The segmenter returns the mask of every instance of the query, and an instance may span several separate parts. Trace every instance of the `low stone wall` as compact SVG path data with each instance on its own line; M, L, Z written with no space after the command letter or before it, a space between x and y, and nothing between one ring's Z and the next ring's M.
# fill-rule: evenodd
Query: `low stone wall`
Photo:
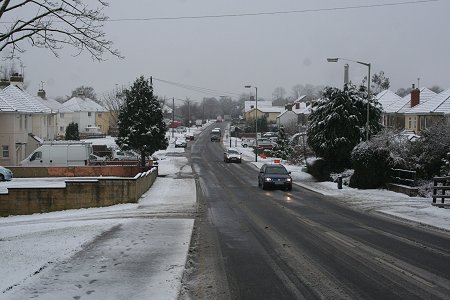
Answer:
M392 183L388 183L387 185L387 189L391 191L392 191L405 194L411 197L416 197L418 194L418 188L416 187L412 187L404 185Z
M100 178L85 180L65 180L66 188L28 188L24 187L16 188L8 188L8 194L0 194L0 216L17 215L22 215L55 211L84 208L109 206L122 203L136 203L141 196L148 190L156 179L158 174L158 168L153 168L145 173L138 173L135 177L121 178Z
M8 167L13 173L15 178L25 178L48 177L73 177L106 176L131 177L142 171L140 167L128 165L124 166L114 166L85 166L63 167Z

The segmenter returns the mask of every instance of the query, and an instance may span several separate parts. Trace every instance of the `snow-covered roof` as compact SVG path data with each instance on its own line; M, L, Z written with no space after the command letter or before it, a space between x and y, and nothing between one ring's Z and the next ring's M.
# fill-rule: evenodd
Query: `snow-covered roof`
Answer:
M63 103L62 102L61 108L64 109L69 112L106 112L107 110L103 107L94 101L89 98L72 97L72 98Z
M258 106L258 111L265 113L280 113L285 109L282 107L273 107L275 106L267 107L262 107Z
M52 112L57 112L61 110L62 104L59 102L53 99L48 98L44 99L38 96L36 96L37 101L49 108Z
M298 115L301 114L310 114L310 105L307 106L305 102L299 102L299 107L297 110L295 103L292 107L291 111L296 114ZM284 109L277 117L278 118L290 111L288 110Z
M303 100L306 96L307 95L301 95L303 96L299 96L294 102L295 103L304 103Z
M411 95L409 94L405 96L404 97L392 102L390 105L384 105L382 102L383 106L383 111L386 113L405 113L411 110ZM423 87L424 88L420 88L420 103L418 106L427 102L437 94L427 88ZM389 97L393 97L391 99L395 96L391 95L387 95L385 99L389 99ZM387 102L389 100L383 100Z
M256 101L245 101L244 106L244 112L247 112L251 110L256 107ZM272 107L272 102L270 101L258 101L258 109L260 109L262 107Z
M386 112L390 112L390 107L394 104L399 101L401 101L402 98L393 92L388 90L384 90L376 95L375 98L382 106L383 110Z
M46 106L36 99L36 97L31 95L17 87L13 85L9 85L0 91L0 112L14 112L37 113L49 113L50 109Z
M430 99L425 102L422 102L422 95L421 93L420 104L412 108L405 112L407 114L433 113L450 114L450 88L449 88L438 94L436 94Z

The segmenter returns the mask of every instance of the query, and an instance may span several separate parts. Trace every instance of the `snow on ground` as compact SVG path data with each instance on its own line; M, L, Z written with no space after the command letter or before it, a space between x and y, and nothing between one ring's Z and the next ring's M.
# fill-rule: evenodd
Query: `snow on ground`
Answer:
M12 216L0 218L0 264L2 268L0 275L0 299L19 299L28 298L39 290L44 299L65 299L72 293L76 297L94 292L99 296L111 299L140 299L144 297L155 299L176 299L181 286L181 279L184 269L194 222L193 218L187 217L172 218L173 214L189 215L196 211L196 193L194 179L178 178L180 174L193 172L183 154L184 148L174 148L174 139L170 138L168 150L158 152L160 175L165 176L157 179L150 190L144 194L137 204L122 204L109 207L72 210L25 216ZM140 279L116 282L132 275L117 267L120 264L133 264L127 257L141 255L155 258L149 264L151 271ZM0 190L7 193L7 187L64 187L66 178L45 178L29 179L15 178L12 182L0 182ZM113 239L99 244L97 249L89 249L90 242L113 230L119 227L122 234L118 240ZM168 215L170 219L139 219L127 218L142 215ZM114 145L112 137L104 140L97 139L94 143ZM138 225L144 226L140 245L136 235ZM84 251L91 254L79 262L77 256ZM103 269L87 277L91 269L100 268L100 264ZM146 288L140 291L136 284L138 280L145 281L139 283ZM91 282L107 282L103 285L94 287ZM185 133L178 133L173 137L181 138ZM64 268L70 263L70 273ZM48 279L53 275L55 282Z
M173 218L180 214L188 215L196 211L196 193L194 180L185 175L193 173L188 161L183 155L184 148L174 148L175 138L182 138L185 133L168 134L170 142L168 150L156 152L154 156L158 158L160 176L137 204L123 204L110 207L72 210L27 216L12 216L0 219L0 264L2 268L0 275L0 299L21 299L32 296L37 291L45 290L47 299L67 298L70 293L76 296L82 290L87 294L92 293L92 289L88 289L91 283L97 281L110 283L96 287L95 295L109 296L128 295L123 298L135 299L144 296L154 299L177 299L193 226L193 218ZM299 166L290 165L282 161L291 172L295 183L301 186L332 197L338 201L358 209L378 212L424 224L450 230L450 210L432 207L430 198L411 197L382 189L366 190L353 189L345 186L340 191L334 182L317 182ZM144 278L135 278L114 284L112 276L126 278L134 275L117 268L116 263L128 264L133 262L122 254L128 251L136 255L147 255L155 261L151 266L152 272ZM38 186L59 187L64 186L64 179L43 179L16 179L7 183L0 183L0 189L4 192L7 185L17 187ZM98 249L91 249L88 256L81 259L75 255L86 249L90 242L115 228L121 228L122 232L119 238L105 241ZM240 139L231 138L231 144L242 152L244 161L252 162L258 169L264 162L274 162L273 158L259 158L257 163L252 149L240 147ZM146 236L141 245L135 242L136 227L143 222L152 229L141 232ZM138 219L130 218L142 215L168 216L170 219ZM61 271L59 285L49 279L57 270ZM145 289L137 291L136 283L143 279ZM226 132L223 141L225 147L230 146L230 140ZM91 269L104 268L89 277L85 277ZM67 263L73 261L69 271L65 267ZM200 129L191 128L191 133L196 134ZM114 273L103 272L109 267ZM111 146L113 138L108 138ZM99 144L105 141L94 141Z

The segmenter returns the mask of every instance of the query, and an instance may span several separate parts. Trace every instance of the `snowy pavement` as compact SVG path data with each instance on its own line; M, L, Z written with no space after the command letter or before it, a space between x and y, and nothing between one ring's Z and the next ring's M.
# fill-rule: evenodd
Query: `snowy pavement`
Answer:
M159 174L166 177L159 177L148 191L143 195L137 204L125 204L102 208L71 210L26 216L12 216L0 219L0 264L2 268L0 275L0 299L23 299L27 298L60 299L176 299L179 293L194 223L194 215L197 209L195 184L190 166L185 156L179 156L184 149L173 148L171 144L166 152L160 152ZM54 179L18 179L8 183L12 186L64 186L64 178Z
M0 219L0 264L2 268L0 275L0 299L20 299L37 297L45 299L143 299L176 299L179 292L194 222L194 215L197 209L195 183L188 160L183 156L184 149L175 147L170 143L168 150L155 153L159 158L159 177L137 204L123 204L110 207L73 210L26 216L12 216ZM361 190L344 187L340 191L334 182L316 182L298 166L286 165L298 185L332 197L343 204L362 210L382 213L450 231L450 210L431 206L431 199L408 196L385 190ZM257 163L251 149L240 147L238 141L232 140L232 146L236 145L243 152L243 159L259 167L266 162L273 162L273 158L264 159L259 158ZM37 184L52 186L62 184L57 180L42 180ZM29 180L15 180L10 183L17 186L30 184ZM224 147L230 140L224 139Z

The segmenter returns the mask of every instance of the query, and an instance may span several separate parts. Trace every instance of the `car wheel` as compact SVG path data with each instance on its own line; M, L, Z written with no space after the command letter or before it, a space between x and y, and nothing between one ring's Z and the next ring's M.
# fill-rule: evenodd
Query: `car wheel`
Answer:
M290 187L289 185L286 189L287 191L291 191L292 189L292 184Z
M267 185L266 187L265 183L262 183L262 189L265 190L267 189Z
M239 160L238 163L242 163L242 160Z
M0 181L5 181L3 174L0 174Z

